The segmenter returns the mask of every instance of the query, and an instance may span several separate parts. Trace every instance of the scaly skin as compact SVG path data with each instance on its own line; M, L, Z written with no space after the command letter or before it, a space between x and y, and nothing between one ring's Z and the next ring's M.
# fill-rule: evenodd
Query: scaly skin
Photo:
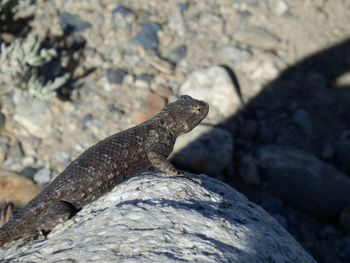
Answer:
M83 152L79 157L66 167L64 171L59 175L37 196L31 201L0 229L0 247L9 242L20 238L31 239L37 237L40 233L49 231L58 224L70 218L76 211L109 191L139 171L151 165L168 174L177 176L184 175L179 171L177 171L167 159L172 151L177 137L192 130L206 117L209 107L207 103L193 99L189 96L181 96L179 100L166 106L161 112L149 120L139 125L108 137Z

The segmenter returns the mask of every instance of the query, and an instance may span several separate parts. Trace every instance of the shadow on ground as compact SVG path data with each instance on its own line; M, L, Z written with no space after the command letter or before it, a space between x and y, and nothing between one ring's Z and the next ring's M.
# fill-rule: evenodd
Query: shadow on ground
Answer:
M227 182L259 204L263 203L266 196L273 196L273 190L269 185L269 181L265 179L260 187L252 188L245 185L237 175L239 160L246 155L255 156L258 148L265 144L284 145L292 147L310 154L344 172L335 153L335 145L350 140L350 77L346 78L346 74L350 74L350 38L342 42L307 57L283 71L278 78L267 84L260 94L243 106L241 110L226 122L218 125L222 127L237 127L228 130L234 139L234 148L233 169L226 170L224 175ZM288 219L285 226L312 255L320 262L346 262L348 256L344 251L342 241L346 239L346 234L339 228L336 221L326 221L322 218L312 217L282 202L283 211L279 210L282 215ZM256 123L256 130L247 132L247 122ZM224 66L231 76L234 84L238 85L237 79L229 68ZM331 223L335 228L332 234L323 234ZM296 221L288 226L291 217L297 217ZM314 183L310 180L310 185L304 187L312 188ZM329 189L319 189L320 194ZM333 241L326 240L332 235ZM297 188L294 196L299 196ZM347 157L350 164L350 151ZM309 200L300 200L307 203Z

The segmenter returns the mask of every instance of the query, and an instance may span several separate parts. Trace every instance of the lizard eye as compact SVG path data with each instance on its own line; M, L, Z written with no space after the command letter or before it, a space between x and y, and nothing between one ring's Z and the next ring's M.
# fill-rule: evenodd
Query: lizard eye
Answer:
M200 113L202 111L202 107L198 105L196 105L192 107L191 111L194 113Z

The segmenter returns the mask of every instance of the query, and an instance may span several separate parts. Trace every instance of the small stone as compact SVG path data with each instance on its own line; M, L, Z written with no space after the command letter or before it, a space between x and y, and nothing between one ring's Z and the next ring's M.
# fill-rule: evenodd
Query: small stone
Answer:
M252 70L250 78L254 80L265 81L269 81L276 78L277 77L279 72L277 67L273 61L269 60L265 60L260 62L252 63L251 68L252 66Z
M179 91L180 95L189 95L197 99L206 101L210 106L210 110L206 119L206 122L213 124L218 124L222 123L235 114L239 110L242 105L240 98L236 91L236 89L229 74L225 68L217 66L207 68L198 70L190 74L186 80L181 86Z
M181 13L183 13L188 10L189 6L189 3L179 3L178 6L180 10Z
M186 57L187 53L187 49L186 45L180 45L171 50L167 56L168 60L175 64L179 63L180 61Z
M34 165L35 161L35 158L32 156L25 156L22 160L22 165L25 167Z
M41 168L34 174L33 178L35 182L39 185L43 186L46 185L51 182L52 173L50 169L46 168Z
M280 39L276 36L269 32L264 29L259 28L255 27L251 27L249 28L245 28L245 30L240 30L236 31L234 36L234 40L240 43L243 43L247 45L259 48L271 50L272 49L276 49L280 42Z
M275 4L274 11L276 14L281 16L287 14L289 10L288 4L283 0L277 0Z
M143 102L142 101L141 109L134 112L131 116L134 123L140 123L145 121L149 119L161 111L161 109L165 106L165 102L164 98L161 97L156 94L152 93L149 93Z
M161 26L159 24L152 22L145 22L143 26L141 32L135 36L132 40L133 43L141 46L146 49L155 49L157 48L159 43L157 32L161 30Z
M173 154L171 155L171 159L180 166L196 172L201 172L212 175L220 173L231 163L233 154L233 139L229 132L220 128L201 125L199 125L189 133L183 135L178 138L174 148Z
M152 80L153 80L154 76L150 74L142 74L138 76L137 76L136 80L140 80L146 82L147 84L151 84Z
M168 19L168 27L170 30L174 32L177 37L184 37L186 33L187 29L187 27L183 12L180 10L174 10L174 12L170 13L171 14L167 17ZM164 43L164 37L162 40L162 43Z
M23 151L21 145L19 141L16 141L10 145L9 146L7 153L6 163L5 161L5 163L7 167L11 167L15 170L17 170L13 168L16 167L21 163L23 155Z
M134 83L134 76L130 74L128 74L124 77L123 82L123 86L124 84L127 85L133 85Z
M60 14L59 23L61 27L65 34L75 33L78 32L83 31L91 27L91 24L85 21L84 21L77 15L72 14L67 12L62 12L64 13Z
M145 58L147 61L149 63L155 68L161 72L168 74L173 74L175 66L174 64L163 58L159 56L160 55L156 53L158 52L148 51L144 53L145 57Z
M157 85L152 85L152 87L151 87L153 92L164 98L169 98L172 94L172 92L171 88L165 86L161 84L155 84Z
M222 59L226 61L233 62L234 64L238 65L251 59L252 58L252 54L246 49L235 46L233 45L229 45L231 46L226 46L220 49L219 51L219 55L221 58Z
M268 185L274 193L282 199L296 207L313 215L328 218L334 218L339 216L341 212L350 202L350 178L340 172L330 165L318 159L312 155L304 151L287 146L277 145L264 145L257 149L257 154L260 169L267 181Z
M257 162L252 156L246 155L240 159L239 166L239 174L243 181L249 185L255 186L259 186L261 182L261 181L258 169Z
M110 84L117 84L119 85L123 83L124 77L128 74L127 70L123 69L107 69L106 76L107 74L107 79Z
M128 16L133 15L133 13L131 9L122 5L118 5L117 7L112 10L113 15L114 14L118 14L117 13L122 15L123 16Z
M143 88L148 88L150 85L154 77L153 75L147 74L140 74L142 75L137 76L134 84L136 86L134 87Z

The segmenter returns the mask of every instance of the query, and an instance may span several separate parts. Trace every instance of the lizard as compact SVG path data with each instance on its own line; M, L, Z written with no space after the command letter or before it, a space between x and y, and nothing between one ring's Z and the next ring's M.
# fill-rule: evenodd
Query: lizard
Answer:
M32 240L45 233L50 232L54 227L75 215L82 207L108 192L116 186L146 168L152 166L171 176L185 176L184 172L176 169L167 158L172 152L177 137L192 130L207 116L210 107L206 102L195 99L187 95L182 95L176 101L168 104L156 115L150 119L136 126L112 135L90 147L72 162L45 188L24 207L20 210L4 225L0 229L0 248L7 243L20 239Z

